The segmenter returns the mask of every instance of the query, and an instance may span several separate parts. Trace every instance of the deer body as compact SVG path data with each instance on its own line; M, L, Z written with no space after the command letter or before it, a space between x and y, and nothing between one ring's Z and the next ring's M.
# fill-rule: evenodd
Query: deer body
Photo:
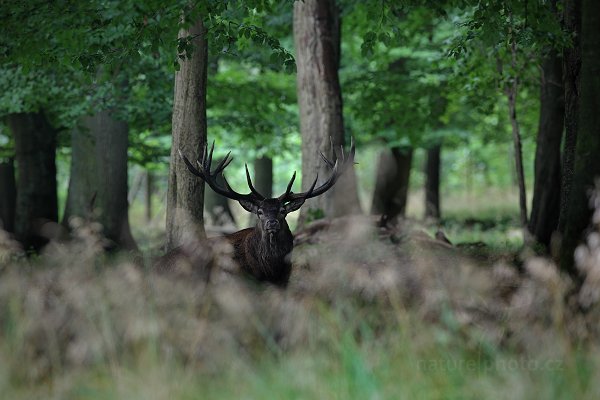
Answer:
M284 194L276 198L264 198L253 186L247 166L246 171L247 180L251 193L247 194L241 194L233 191L222 174L224 186L218 183L217 179L231 161L228 154L211 172L211 164L214 147L214 142L209 153L205 147L203 158L197 161L195 166L179 152L190 172L204 180L214 191L226 197L237 201L247 211L257 215L258 219L256 226L236 232L224 237L233 247L233 258L239 265L242 271L259 281L265 281L281 286L286 286L290 276L292 267L291 260L291 253L293 249L293 236L285 219L288 213L299 209L308 198L319 196L331 188L348 165L353 164L355 150L353 143L347 159L342 149L339 157L334 163L321 154L322 158L332 171L332 175L319 187L315 187L318 179L318 175L307 192L293 193L291 189L296 176L295 171Z
M226 236L226 239L230 242L233 247L233 258L240 266L243 271L258 281L264 281L283 286L287 285L291 272L291 253L293 249L293 236L286 223L284 228L276 235L273 241L263 239L257 228L248 228Z

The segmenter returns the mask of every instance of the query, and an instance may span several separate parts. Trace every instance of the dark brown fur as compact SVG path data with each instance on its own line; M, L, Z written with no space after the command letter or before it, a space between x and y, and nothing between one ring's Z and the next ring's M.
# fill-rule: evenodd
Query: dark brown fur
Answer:
M257 280L262 281L270 282L277 285L284 286L287 284L291 273L291 254L293 247L293 236L287 224L284 220L280 231L275 234L272 242L267 235L263 240L262 230L258 227L245 229L229 235L225 238L232 244L234 251L233 258L240 266L243 271Z
M216 192L230 199L235 200L247 211L258 216L258 221L255 227L242 230L224 237L233 245L233 257L243 272L259 281L265 281L281 286L287 286L291 272L291 254L293 247L293 236L285 219L286 215L299 209L307 199L321 195L331 188L345 169L354 163L355 148L352 141L347 158L342 148L335 162L328 159L321 153L322 158L332 173L326 181L317 187L318 175L307 192L293 193L292 188L296 175L295 171L289 183L285 193L277 198L266 198L257 191L252 183L249 170L246 165L246 176L250 192L244 195L233 190L222 175L223 171L231 161L229 154L221 160L213 170L211 166L214 147L214 142L209 151L206 145L202 157L194 164L180 152L183 161L191 173L202 179ZM186 250L178 250L185 258ZM217 182L220 176L222 183Z

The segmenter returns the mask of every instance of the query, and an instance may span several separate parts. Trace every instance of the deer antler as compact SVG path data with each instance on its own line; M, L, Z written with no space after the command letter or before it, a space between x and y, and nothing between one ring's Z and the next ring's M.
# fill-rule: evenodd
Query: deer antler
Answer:
M299 193L292 193L291 189L297 173L295 171L288 185L285 193L278 198L281 202L287 202L300 199L307 199L319 196L334 186L340 176L344 173L348 166L354 164L355 146L353 139L351 137L351 145L349 153L347 157L342 146L340 146L340 156L336 159L335 163L325 157L321 151L320 155L326 164L332 171L331 176L321 185L315 188L318 177L318 173L312 184L308 191ZM332 151L335 156L335 149L330 136L330 140Z
M233 159L230 155L231 151L218 163L214 171L211 172L211 166L215 142L213 141L210 151L207 156L207 145L205 145L202 158L196 161L197 168L183 155L180 149L178 151L183 160L190 172L204 180L215 192L233 200L245 200L254 202L261 201L265 199L253 186L247 164L245 166L247 182L252 193L242 194L235 191L231 188L223 174L224 169L230 164ZM220 174L224 183L224 188L216 182Z

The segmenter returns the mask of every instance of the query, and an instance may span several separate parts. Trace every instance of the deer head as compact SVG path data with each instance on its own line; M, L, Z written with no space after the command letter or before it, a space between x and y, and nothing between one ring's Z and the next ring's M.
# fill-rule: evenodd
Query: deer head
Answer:
M257 228L263 237L273 237L284 227L286 215L299 209L307 199L321 195L331 188L348 166L354 163L355 147L352 140L349 155L345 154L342 146L340 146L340 153L335 162L328 159L320 152L322 158L331 171L330 177L317 187L318 173L307 192L295 193L291 190L296 177L296 172L294 172L285 192L279 197L267 199L256 190L251 179L247 164L245 166L246 178L250 193L242 194L235 191L231 188L223 174L224 169L231 163L230 151L218 164L213 171L211 167L214 148L214 141L209 151L205 145L202 157L196 161L195 167L179 150L179 153L190 172L201 178L216 192L230 199L235 200L246 210L258 216ZM218 184L218 176L221 174L223 185Z

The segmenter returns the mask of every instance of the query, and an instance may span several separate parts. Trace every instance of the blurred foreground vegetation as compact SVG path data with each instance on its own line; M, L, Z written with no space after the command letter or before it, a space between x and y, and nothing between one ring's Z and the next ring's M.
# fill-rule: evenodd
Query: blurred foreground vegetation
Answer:
M572 293L572 281L548 261L525 255L523 272L514 267L511 256L520 257L509 244L487 242L511 257L471 257L468 252L432 239L422 224L408 223L398 228L376 228L373 217L350 217L336 220L302 239L294 252L294 270L289 288L284 291L269 285L258 285L226 272L231 262L227 247L216 248L206 266L213 271L210 282L201 281L191 270L165 275L152 272L150 260L141 261L126 254L106 256L97 226L76 220L74 239L67 243L51 243L38 259L4 259L0 272L0 394L5 399L156 399L373 398L513 398L594 399L600 394L598 338L598 295L600 288L592 279L586 293L592 293L591 302L581 293ZM469 236L470 227L454 221L450 211L445 222L451 239ZM511 212L492 229L515 229L516 209ZM600 253L595 234L585 248L591 257ZM457 218L476 206L479 214L483 204L466 204L468 208L451 210ZM589 266L588 277L600 268L597 262ZM8 256L10 245L5 239L2 255Z

